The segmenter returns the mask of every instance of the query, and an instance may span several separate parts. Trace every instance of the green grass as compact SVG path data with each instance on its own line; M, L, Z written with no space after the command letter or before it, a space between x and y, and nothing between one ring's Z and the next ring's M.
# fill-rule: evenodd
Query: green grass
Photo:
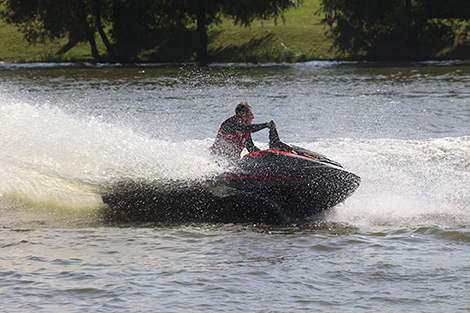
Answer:
M55 42L51 42L49 41L44 43L31 45L23 39L23 35L18 30L15 26L6 24L3 20L0 20L0 39L2 43L0 47L0 61L7 62L16 62L20 63L25 62L38 62L54 60L59 61L67 60L68 58L75 59L90 59L91 57L90 52L83 50L88 48L87 44L80 47L70 54L60 57L55 56L56 52L60 49L61 45L65 44L66 40Z
M288 59L279 61L297 61L335 59L342 57L332 46L332 40L327 38L325 34L326 30L324 25L321 22L322 17L317 13L320 7L320 1L316 0L305 0L298 9L291 9L285 15L285 21L278 20L277 24L273 21L255 21L249 28L234 26L232 21L226 21L215 29L221 31L220 35L216 39L208 48L220 48L245 45L248 49L248 55L253 54L258 55L264 52L276 54L284 54ZM240 51L236 57L241 58L243 62L243 53ZM252 43L259 43L257 47Z
M234 26L232 21L228 20L224 21L222 25L212 28L216 31L220 32L216 38L209 46L209 50L223 49L229 47L243 47L247 49L246 57L249 58L250 54L254 54L259 56L264 53L283 54L288 57L301 60L324 59L331 59L341 57L336 50L332 49L332 40L326 38L324 25L320 23L322 17L317 14L321 3L317 0L305 0L298 9L291 9L285 15L285 21L278 20L276 25L275 21L256 21L248 28L244 27ZM233 58L241 58L243 60L243 51L237 51Z

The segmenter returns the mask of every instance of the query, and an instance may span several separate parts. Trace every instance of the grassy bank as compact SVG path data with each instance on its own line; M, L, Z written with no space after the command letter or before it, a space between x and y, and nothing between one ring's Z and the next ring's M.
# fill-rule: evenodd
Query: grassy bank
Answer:
M226 21L221 25L213 29L221 34L210 44L209 49L216 60L225 59L237 61L252 61L266 62L271 61L284 62L314 60L323 60L341 58L340 54L332 48L332 40L325 37L325 26L320 22L322 17L317 13L320 7L320 0L305 0L298 9L292 9L285 14L285 21L256 21L248 28L234 26L231 21Z
M36 62L75 61L93 61L88 43L82 43L78 45L66 54L59 56L55 54L60 50L60 48L67 43L67 40L51 41L46 41L45 43L35 44L30 44L23 39L23 35L19 32L15 26L6 24L3 20L0 20L0 38L2 42L0 46L0 62L13 62L17 63ZM104 51L104 46L100 48Z
M271 62L295 62L313 60L321 60L342 59L346 57L332 47L332 40L327 38L325 34L325 26L320 23L322 17L317 13L320 7L320 0L305 0L298 9L292 9L285 14L285 21L255 21L249 28L234 26L232 20L226 20L220 25L212 27L209 34L212 39L208 47L211 61L216 62L252 62L256 63ZM2 42L0 46L0 61L7 62L60 62L93 61L88 43L81 43L62 55L57 55L57 51L67 43L66 39L31 45L23 39L23 35L12 25L8 25L0 19L0 38ZM468 58L470 54L470 40L466 40L461 44L454 47L448 47L434 57L439 59L454 58ZM105 54L104 45L97 35L97 42L100 53ZM152 51L147 51L140 56L143 61L152 61L145 56L152 55Z
M225 20L222 24L211 28L210 33L213 39L208 47L212 61L227 62L233 61L266 62L283 62L302 61L316 59L332 59L338 57L337 53L331 49L331 40L326 39L324 26L320 24L321 17L315 13L319 10L319 0L305 0L299 8L288 11L285 17L285 21L279 20L277 24L273 21L255 21L249 28L234 26L232 20ZM88 43L79 44L64 55L55 55L60 48L67 43L67 40L49 41L39 44L30 44L24 40L22 35L14 25L9 25L0 19L0 37L2 41L0 48L0 61L7 62L82 61L93 61ZM105 52L104 46L98 37L97 42L101 53ZM145 60L145 54L142 58Z

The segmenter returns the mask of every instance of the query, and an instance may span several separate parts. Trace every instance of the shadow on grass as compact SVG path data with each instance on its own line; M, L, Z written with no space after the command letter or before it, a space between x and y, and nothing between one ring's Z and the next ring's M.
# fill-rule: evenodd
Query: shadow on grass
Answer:
M295 51L283 46L279 45L274 34L269 33L261 37L253 38L247 42L240 45L230 45L209 50L210 58L212 62L232 62L255 63L267 63L271 62L276 63L286 63L306 61L307 57L303 54L299 55ZM213 33L212 36L219 36Z

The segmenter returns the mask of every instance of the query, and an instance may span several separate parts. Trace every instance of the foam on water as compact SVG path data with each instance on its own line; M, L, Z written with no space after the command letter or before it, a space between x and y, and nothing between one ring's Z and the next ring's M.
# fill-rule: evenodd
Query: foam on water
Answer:
M362 177L361 186L350 199L327 214L327 220L361 226L419 227L423 226L466 227L470 226L470 181L469 177L470 163L470 137L465 137L432 139L426 140L401 140L385 139L363 140L331 140L317 143L310 148L327 152L342 162L344 166Z
M195 179L219 170L217 166L209 161L209 153L206 142L200 141L172 142L150 138L144 134L137 134L131 128L106 123L94 117L84 117L70 116L59 109L48 105L35 105L18 103L2 103L0 107L0 169L0 201L5 208L5 203L21 203L29 206L63 210L69 213L70 210L92 210L103 206L100 193L115 180L126 178L139 179Z
M110 123L95 117L70 115L55 107L47 105L37 105L4 99L0 105L0 200L0 210L27 208L31 210L39 210L67 215L71 212L92 212L103 206L100 195L112 182L126 178L170 180L181 179L196 179L215 174L223 169L211 161L208 149L213 139L177 141L156 139L147 134L138 133L129 127ZM464 137L421 140L370 139L330 139L292 143L324 154L340 162L346 168L362 177L362 185L350 199L323 216L327 221L359 226L389 226L393 227L438 225L446 227L470 227L470 182L468 173L470 169L470 137Z

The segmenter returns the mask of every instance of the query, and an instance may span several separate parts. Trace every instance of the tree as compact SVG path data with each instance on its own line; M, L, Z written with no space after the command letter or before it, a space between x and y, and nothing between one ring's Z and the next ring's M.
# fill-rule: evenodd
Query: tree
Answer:
M95 33L98 31L108 50L110 56L114 55L113 48L104 31L102 19L105 14L108 3L107 0L69 0L65 1L49 0L3 0L5 8L1 13L8 23L16 24L29 42L41 42L47 39L51 40L68 37L68 42L58 53L64 53L80 42L89 42L93 57L99 61L101 57L98 51L95 39Z
M186 42L186 50L190 50L187 45L190 40L188 34L193 34L187 27L192 23L189 17L176 6L172 1L164 0L159 1L151 0L113 0L109 22L111 26L110 30L119 60L124 62L139 61L138 55L146 50L153 50L158 59L162 61L179 61L178 58L184 58L188 53L180 46L175 46L175 42L181 45Z
M453 40L454 32L448 19L461 18L469 20L470 14L470 0L450 0L446 1L432 0L322 0L322 9L325 15L323 22L330 27L330 34L334 39L334 44L342 51L356 56L361 55L376 59L398 59L421 58L429 54L432 49L437 50L443 45L447 45Z
M299 1L291 0L239 0L235 1L231 0L168 0L172 4L168 5L173 8L175 12L181 12L187 15L190 19L196 23L196 28L198 43L196 57L196 61L205 65L208 61L207 49L208 45L208 29L210 25L219 24L223 16L232 18L237 25L244 26L248 26L256 19L268 19L282 17L285 12L290 8L296 7Z
M296 0L141 0L0 0L4 7L2 14L8 23L16 24L29 42L40 42L46 39L68 38L68 42L58 53L64 53L80 42L89 42L94 60L102 60L94 36L99 34L106 47L110 61L130 62L139 61L138 56L144 51L154 50L165 61L180 61L188 59L190 53L196 53L196 61L202 64L208 63L207 47L209 42L208 31L210 26L220 23L223 17L231 17L237 25L249 26L254 19L267 19L283 17L284 11L297 6ZM108 39L105 27L107 27L113 41Z

